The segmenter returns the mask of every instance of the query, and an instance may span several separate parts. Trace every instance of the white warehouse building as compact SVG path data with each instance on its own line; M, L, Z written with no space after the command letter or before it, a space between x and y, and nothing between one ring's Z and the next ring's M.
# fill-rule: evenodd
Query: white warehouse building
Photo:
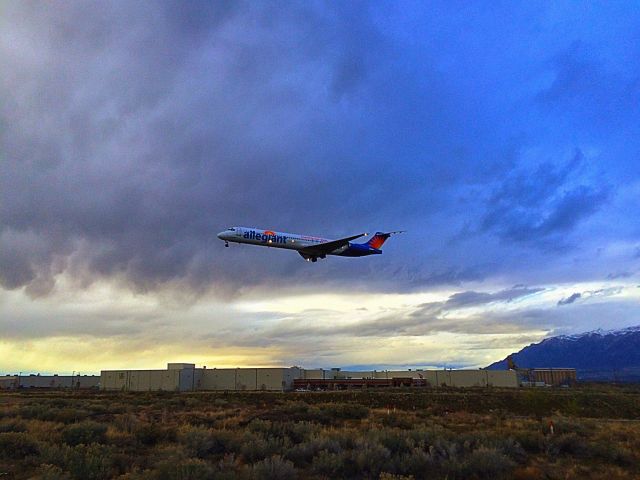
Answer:
M436 387L444 386L457 387L519 387L516 371L460 370L353 371L342 371L338 369L305 369L297 367L251 368L197 368L191 363L169 363L166 370L101 370L100 383L101 389L112 391L289 391L294 389L294 384L310 385L319 381L329 382L330 388L348 386L350 380L361 379L377 380L406 379L419 379L425 385Z
M293 380L301 377L301 369L297 367L281 368L227 368L219 369L195 368L195 364L187 363L169 363L167 370L109 370L101 371L101 389L108 390L141 391L187 391L210 390L248 390L284 391L293 389Z

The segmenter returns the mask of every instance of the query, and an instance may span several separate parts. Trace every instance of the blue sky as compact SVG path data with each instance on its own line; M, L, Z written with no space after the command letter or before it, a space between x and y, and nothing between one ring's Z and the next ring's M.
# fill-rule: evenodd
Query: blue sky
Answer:
M483 366L548 335L640 324L640 109L640 10L634 2L508 2L497 4L443 2L257 3L233 2L78 2L48 3L4 2L0 8L0 330L1 371L92 370L129 366L160 367L167 361L194 361L211 365L366 365ZM405 229L409 232L386 243L383 256L359 259L333 258L310 265L293 253L248 247L224 248L214 234L233 224L335 237L366 231Z

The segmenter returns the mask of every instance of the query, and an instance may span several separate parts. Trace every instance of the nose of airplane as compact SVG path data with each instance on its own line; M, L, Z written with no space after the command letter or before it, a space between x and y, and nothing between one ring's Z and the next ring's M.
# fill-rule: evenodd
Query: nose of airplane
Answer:
M224 231L223 231L219 233L218 232L217 237L220 239L224 239L224 236L226 232Z

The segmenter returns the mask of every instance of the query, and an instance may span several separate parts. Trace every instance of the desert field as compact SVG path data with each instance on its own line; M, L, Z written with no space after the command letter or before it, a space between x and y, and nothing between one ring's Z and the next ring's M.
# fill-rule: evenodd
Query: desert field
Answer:
M0 393L0 479L178 479L359 479L619 479L640 478L640 386L583 385L570 389L530 389L510 390L488 389L424 389L281 393L254 392L240 393L117 393L70 391L29 391Z

